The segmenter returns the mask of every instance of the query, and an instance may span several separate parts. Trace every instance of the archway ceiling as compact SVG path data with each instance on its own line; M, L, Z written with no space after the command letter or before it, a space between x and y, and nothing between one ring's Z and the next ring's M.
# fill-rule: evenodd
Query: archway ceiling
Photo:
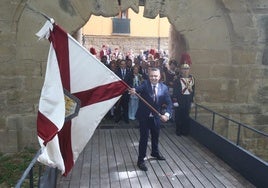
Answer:
M207 0L203 1L197 0L164 0L166 1L158 0L151 0L141 1L137 0L89 0L85 1L73 0L57 0L59 1L51 0L45 0L47 1L39 0L31 0L27 2L27 4L37 10L47 14L49 16L55 18L55 20L69 30L74 31L78 28L82 27L88 20L92 14L96 15L100 15L106 17L111 17L117 15L120 9L123 10L130 8L135 12L138 13L139 9L139 5L144 5L143 17L154 19L158 14L162 17L166 17L169 19L170 23L176 26L178 25L181 30L190 30L200 23L211 18L211 16L217 17L219 15L215 11L215 1ZM207 2L212 3L211 8L207 7ZM120 1L121 5L119 7L119 1Z

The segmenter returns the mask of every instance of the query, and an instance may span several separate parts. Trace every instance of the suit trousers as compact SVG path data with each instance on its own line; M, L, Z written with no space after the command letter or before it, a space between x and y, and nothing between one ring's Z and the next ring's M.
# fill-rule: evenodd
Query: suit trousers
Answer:
M156 119L152 117L148 117L146 120L142 120L139 122L140 130L139 150L138 162L144 162L144 158L146 157L147 146L148 142L149 134L150 131L151 137L151 145L152 149L151 154L152 155L156 156L159 155L158 144L159 140L160 126L160 122L155 120Z
M181 134L187 136L190 132L190 117L189 115L190 111L188 107L182 108L184 107L178 107L178 109L176 111L176 116L175 120L176 124L176 134L179 135Z

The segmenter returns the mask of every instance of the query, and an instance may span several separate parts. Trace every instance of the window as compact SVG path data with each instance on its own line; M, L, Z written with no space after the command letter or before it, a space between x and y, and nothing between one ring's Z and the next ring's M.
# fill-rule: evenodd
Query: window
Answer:
M121 11L117 17L112 18L113 24L113 29L112 34L130 34L130 19L128 19L128 10L124 10L126 11Z

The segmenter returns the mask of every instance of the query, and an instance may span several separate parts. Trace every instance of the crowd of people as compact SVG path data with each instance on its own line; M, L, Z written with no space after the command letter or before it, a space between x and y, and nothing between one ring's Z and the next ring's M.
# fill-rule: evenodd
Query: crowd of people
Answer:
M90 53L94 55L105 65L114 72L131 87L138 87L143 81L148 79L149 69L155 67L160 69L160 81L167 85L171 97L174 104L173 112L171 121L175 121L178 127L176 131L178 135L182 134L186 135L188 131L183 128L181 131L179 124L185 124L182 123L184 115L180 118L180 114L184 114L189 111L193 101L194 91L194 80L193 76L189 74L189 70L192 63L189 53L182 53L180 61L173 59L169 60L168 53L163 50L158 51L157 49L141 50L139 54L134 54L132 50L124 53L117 48L113 50L107 45L102 45L102 49L98 52L92 47L89 49ZM125 123L129 123L129 120L135 120L138 107L139 99L136 95L129 95L127 91L109 112L107 115L108 118L113 118L117 124L120 120L125 120ZM182 101L188 101L187 104L182 104ZM187 109L182 109L182 107L187 107ZM186 99L185 95L190 99ZM187 89L188 86L191 89Z
M139 153L137 165L141 170L146 171L148 170L144 162L149 134L151 134L151 141L152 147L151 156L159 160L165 160L158 149L158 142L161 122L175 121L176 127L176 133L178 136L182 135L187 136L190 132L190 110L193 104L195 89L195 82L194 78L190 73L190 69L192 62L189 53L182 53L180 60L168 59L168 55L162 51L160 52L154 49L143 51L139 54L135 55L131 52L124 54L116 48L112 53L104 44L98 56L94 48L90 48L90 52L127 84L131 89L127 90L107 114L107 116L113 118L116 123L123 119L126 124L131 120L138 120L140 132L139 149Z

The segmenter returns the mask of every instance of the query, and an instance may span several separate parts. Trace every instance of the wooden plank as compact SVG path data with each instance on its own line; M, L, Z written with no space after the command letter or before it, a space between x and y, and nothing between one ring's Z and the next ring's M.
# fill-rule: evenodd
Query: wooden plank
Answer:
M183 187L241 187L254 188L251 184L238 174L222 161L194 140L188 137L181 136L181 137L176 136L174 126L167 127L161 130L159 146L160 151L166 159L166 161L158 161L150 157L151 149L151 144L149 141L148 146L146 164L148 168L148 172L144 172L138 169L137 165L139 134L139 129L97 129L89 142L77 160L73 169L67 177L59 177L57 187L61 188L72 187L78 187L82 188L93 187L129 188L144 187L153 188L172 187L176 188Z
M154 188L159 188L157 187L161 188L162 186L158 178L153 169L152 163L151 165L149 158L149 156L148 154L145 160L145 162L148 168L148 171L144 173L148 174L147 175L151 185ZM136 138L137 142L139 139L139 129L137 129L134 131ZM152 152L150 150L150 149L151 148L147 147L147 154ZM148 146L151 144L150 139L150 137L148 141Z
M100 170L99 166L100 162L99 149L99 131L101 130L96 130L91 139L92 143L92 149L91 164L91 170L89 184L90 182L90 187L100 187Z
M160 164L162 168L165 171L166 175L173 186L174 187L193 187L189 180L187 178L183 173L177 166L177 164L173 161L172 156L172 151L170 147L164 139L161 139L160 142L160 146L161 152L166 159L167 163L162 163ZM180 174L180 178L176 177Z
M57 188L69 188L70 180L63 180L65 179L61 177L60 179L61 180L57 182Z
M130 187L130 182L128 178L127 177L125 162L124 161L122 152L120 146L120 142L118 140L118 135L117 137L118 131L119 130L115 130L111 132L113 145L114 147L116 163L117 168L119 175L119 179L121 187Z
M83 163L81 171L80 186L80 188L84 188L89 187L89 182L91 170L91 164L92 148L92 143L93 142L89 141L86 146L82 154L83 154Z
M197 182L196 184L198 185L198 181L197 180L186 167L179 157L177 153L173 150L177 150L177 147L174 148L174 146L170 144L165 136L161 136L160 139L160 144L161 152L165 155L167 162L168 160L168 165L172 170L173 176L176 181L179 181L181 186L184 187L193 187L193 185L190 180L194 181L192 182ZM189 180L188 176L192 176Z
M170 156L172 159L176 164L176 165L181 171L189 180L194 187L204 187L196 175L197 175L196 171L190 167L189 166L189 162L186 157L182 155L182 153L180 149L181 146L180 145L176 145L169 140L164 134L161 134L160 137L160 143L162 147L161 141L162 143L162 139L166 139L165 140L170 147L169 153L173 153Z
M150 182L146 173L147 172L140 171L137 166L138 150L138 144L139 142L134 132L135 131L137 131L137 129L129 129L128 132L129 139L131 140L131 144L129 146L129 150L131 158L133 162L134 167L136 171L137 175L139 181L142 186L143 187L150 188L151 186Z
M237 173L232 169L225 163L220 159L218 158L206 148L198 143L194 140L190 138L184 138L185 142L192 142L195 146L195 150L193 151L189 151L193 153L193 155L197 155L196 152L198 152L204 159L206 168L208 168L215 176L218 180L222 182L225 186L230 187L244 187L245 184L247 184L247 187L254 187L253 185L248 182L244 182L245 179L240 175ZM242 181L241 183L239 182Z
M110 130L106 130L105 133L105 137L107 150L108 162L108 167L109 177L111 185L120 185L119 180L119 174L118 174L116 162L115 155L114 147L111 136L111 132Z
M230 172L235 172L235 171L231 169L228 165L218 158L206 148L200 144L190 137L182 137L184 136L180 137L183 142L187 143L193 147L188 147L186 148L191 156L197 159L197 161L202 162L203 166L202 168L205 168L208 173L206 174L207 178L211 178L212 177L211 182L216 185L214 186L220 187L219 182L225 187L242 187L246 184L250 187L255 187L247 181L242 183L238 182L242 180L244 181L245 180L241 175L236 177L232 175L230 177ZM175 129L173 132L172 129L168 129L166 130L168 135L175 134ZM212 174L216 179L216 181L212 176ZM204 169L201 170L204 171Z
M130 179L130 183L131 187L135 187L136 188L141 187L136 170L135 165L136 165L133 158L132 159L130 148L133 144L129 138L128 131L126 130L121 130L118 135L120 139L119 138L120 146L121 150L123 154L123 156L126 166L128 177Z
M192 162L197 164L201 170L205 173L207 178L217 187L223 187L227 186L228 187L233 187L232 183L225 178L223 174L219 171L215 169L214 164L211 164L208 160L208 155L203 155L205 154L204 152L202 156L200 152L197 151L197 149L196 144L195 144L188 139L189 138L182 137L183 141L189 144L193 145L193 147L186 148L188 151L188 155L191 156L192 160ZM206 150L207 152L209 151L207 150Z
M105 130L101 130L100 132L99 130L99 145L100 165L100 186L103 188L110 187L109 173L108 168L108 161L107 152L106 143Z
M83 154L81 154L76 161L75 165L73 167L71 174L70 187L76 187L74 186L80 185L81 169L82 169L83 161Z
M180 145L180 149L183 155L182 156L184 160L188 160L190 162L187 162L190 169L191 168L195 172L197 176L200 181L204 186L205 187L224 187L223 184L216 179L210 171L209 172L201 162L200 164L202 157L196 153L197 154L196 158L189 152L189 148L193 149L193 146L188 144L181 139L176 139L178 138L175 133L170 134L169 132L168 137L172 143L173 142L175 145L178 144Z

